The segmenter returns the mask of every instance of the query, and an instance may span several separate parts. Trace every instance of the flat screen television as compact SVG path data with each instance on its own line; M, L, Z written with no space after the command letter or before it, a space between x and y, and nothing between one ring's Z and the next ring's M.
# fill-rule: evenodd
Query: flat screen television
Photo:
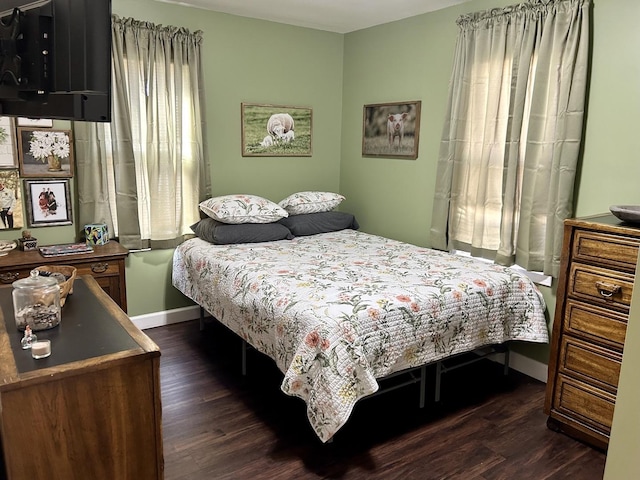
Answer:
M12 116L100 122L110 122L111 115L111 0L0 0L0 116Z

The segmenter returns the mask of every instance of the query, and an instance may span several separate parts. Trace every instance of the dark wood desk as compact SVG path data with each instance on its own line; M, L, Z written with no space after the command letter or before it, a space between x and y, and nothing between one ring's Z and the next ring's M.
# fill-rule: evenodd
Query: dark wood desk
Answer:
M0 288L0 431L6 473L0 471L9 480L89 479L94 480L163 479L163 456L159 370L160 351L156 344L137 328L91 276L82 276L75 281L73 294L69 296L63 309L61 324L55 328L36 332L39 339L51 339L53 353L47 359L33 360L29 350L22 350L20 344L21 333L15 326L10 286Z
M92 275L98 283L125 312L127 311L126 281L125 270L125 258L130 254L128 250L115 241L111 240L106 245L94 246L94 251L90 253L73 254L56 257L44 257L37 251L22 251L15 249L4 256L0 257L0 283L9 285L19 278L27 278L31 270L41 265L70 265L77 268L77 275Z

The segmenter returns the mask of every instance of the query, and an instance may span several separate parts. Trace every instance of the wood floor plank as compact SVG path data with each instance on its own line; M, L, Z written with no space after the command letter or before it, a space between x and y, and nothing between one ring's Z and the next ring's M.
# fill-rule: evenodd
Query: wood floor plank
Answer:
M304 402L280 392L282 375L271 360L254 351L248 353L249 372L246 377L241 374L240 340L219 323L209 323L202 332L195 321L145 330L161 349L161 381L163 408L163 427L166 480L214 479L290 479L400 480L461 479L468 480L521 479L602 479L606 457L604 453L546 428L546 416L542 413L545 385L515 372L504 378L499 365L486 361L448 373L443 379L441 403L428 402L424 410L417 406L418 386L414 385L359 402L350 419L330 444L321 444L308 423ZM429 382L433 381L434 369L428 369Z

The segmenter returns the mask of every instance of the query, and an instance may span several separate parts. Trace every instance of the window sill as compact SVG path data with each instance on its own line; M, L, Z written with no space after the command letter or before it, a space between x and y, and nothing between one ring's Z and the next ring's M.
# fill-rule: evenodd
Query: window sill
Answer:
M552 283L552 276L543 274L542 272L529 271L518 265L513 265L508 268L510 268L524 274L530 278L535 284L551 287ZM452 252L453 254L467 257L471 257L470 253L465 251L459 250L453 250ZM488 259L483 258L479 257L473 257L486 263L495 263Z

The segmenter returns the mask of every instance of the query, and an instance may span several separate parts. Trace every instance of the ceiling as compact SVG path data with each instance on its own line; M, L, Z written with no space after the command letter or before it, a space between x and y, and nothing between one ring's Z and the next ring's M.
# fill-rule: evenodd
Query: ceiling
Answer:
M433 11L466 2L471 0L158 0L163 2L189 6L242 16L339 33L347 33Z

